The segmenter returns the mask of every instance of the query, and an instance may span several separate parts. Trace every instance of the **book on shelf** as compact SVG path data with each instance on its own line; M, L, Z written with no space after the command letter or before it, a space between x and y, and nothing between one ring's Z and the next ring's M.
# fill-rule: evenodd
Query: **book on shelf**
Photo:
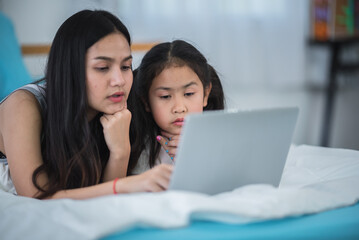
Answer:
M359 36L359 0L355 0L357 1L354 1L354 6L353 4L354 8L354 34L358 36Z
M355 36L359 36L359 0L311 0L311 9L310 7L311 15L311 35L314 39L319 40L325 40L351 37Z

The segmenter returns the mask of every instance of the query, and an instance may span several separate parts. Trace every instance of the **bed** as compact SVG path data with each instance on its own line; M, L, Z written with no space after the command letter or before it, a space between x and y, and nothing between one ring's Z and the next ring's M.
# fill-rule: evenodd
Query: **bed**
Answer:
M253 240L260 239L321 239L325 240L334 239L359 239L359 204L327 211L320 213L297 217L292 217L276 220L270 220L256 223L239 225L237 224L229 224L205 221L192 221L189 226L180 228L170 229L135 227L123 232L114 233L102 238L104 240L125 239L148 240L155 239L159 240L164 239L178 240L187 239L203 239L212 240L216 239L227 240L242 240L249 239Z
M67 199L41 201L34 199L16 196L4 191L0 191L0 225L1 239L161 239L305 239L359 239L359 151L308 146L291 146L279 188L261 184L245 186L232 191L212 196L197 193L177 191L170 191L159 193L143 193L114 195L79 201Z

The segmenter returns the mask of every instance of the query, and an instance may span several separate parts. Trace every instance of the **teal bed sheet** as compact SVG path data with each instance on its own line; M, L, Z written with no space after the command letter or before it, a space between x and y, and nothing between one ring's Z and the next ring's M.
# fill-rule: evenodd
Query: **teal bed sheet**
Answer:
M124 232L120 232L101 238L104 240L116 240L114 239L128 240L132 239L137 240L162 240L169 239L173 240L204 239L211 240L215 239L228 240L235 240L249 239L253 240L260 239L321 239L325 240L332 239L359 239L359 202L355 205L331 210L315 214L254 223L237 225L235 224L227 224L215 222L201 221L193 220L189 226L184 228L166 229L135 227Z

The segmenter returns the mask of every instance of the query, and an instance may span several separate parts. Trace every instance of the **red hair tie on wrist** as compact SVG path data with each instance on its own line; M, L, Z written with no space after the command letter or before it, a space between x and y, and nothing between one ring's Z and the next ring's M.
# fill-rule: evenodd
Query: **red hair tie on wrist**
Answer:
M116 194L117 194L116 189L116 183L119 179L120 178L115 178L113 182L113 193Z

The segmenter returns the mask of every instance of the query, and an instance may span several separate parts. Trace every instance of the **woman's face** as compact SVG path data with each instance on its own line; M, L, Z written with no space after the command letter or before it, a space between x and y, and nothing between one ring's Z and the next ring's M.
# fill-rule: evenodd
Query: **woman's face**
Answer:
M149 90L149 105L147 110L152 112L153 118L162 131L172 134L180 134L182 127L184 124L184 120L187 114L195 112L202 112L207 103L211 87L204 89L202 82L194 71L187 66L172 66L165 69L156 77L155 77Z
M133 82L131 49L125 37L120 33L112 33L101 39L89 48L86 55L86 83L89 108L88 113L88 118L92 119L99 111L107 114L113 114L127 107L127 99Z

